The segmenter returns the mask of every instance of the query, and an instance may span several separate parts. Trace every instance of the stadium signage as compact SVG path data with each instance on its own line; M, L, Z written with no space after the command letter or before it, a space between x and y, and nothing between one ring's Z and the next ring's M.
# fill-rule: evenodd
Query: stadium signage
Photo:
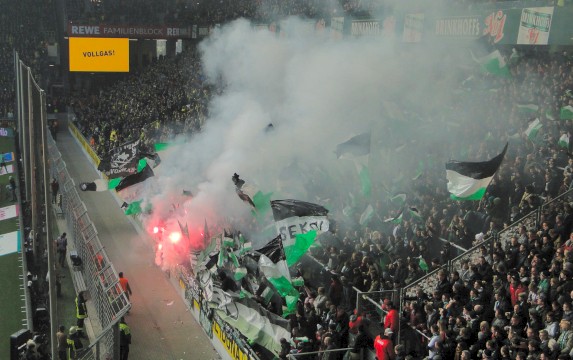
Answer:
M435 35L442 37L467 37L476 38L480 36L480 20L478 17L470 16L463 16L459 17L453 17L437 19L435 25Z
M517 42L518 44L537 45L547 45L548 43L554 7L540 7L538 8L526 8L522 9Z
M313 230L320 231L328 231L329 227L329 222L326 217L318 216L309 216L305 217L293 217L278 221L275 222L276 229L283 239L284 240L290 240L295 239L297 234L303 234Z
M504 38L504 28L507 17L507 15L501 10L490 14L486 16L485 21L485 27L482 35L489 35L493 38L493 42L497 43Z
M9 128L0 128L0 137L12 137L13 135L13 130Z
M353 21L351 25L351 36L367 36L378 35L381 33L379 21Z
M90 37L127 37L132 38L167 39L172 38L176 39L181 38L192 38L192 33L191 28L187 27L151 26L141 25L143 26L113 25L90 25L68 24L68 36L81 37L85 36Z
M217 321L214 321L212 325L213 334L219 339L233 360L248 360L249 356L243 349L234 339L232 335L225 331L222 327Z

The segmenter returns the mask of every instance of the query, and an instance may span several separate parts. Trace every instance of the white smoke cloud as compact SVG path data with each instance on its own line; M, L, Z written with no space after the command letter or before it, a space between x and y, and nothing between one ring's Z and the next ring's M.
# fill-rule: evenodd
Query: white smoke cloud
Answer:
M282 25L283 37L265 30L256 30L247 20L238 20L219 29L200 46L204 70L212 83L225 83L224 93L214 97L210 106L210 116L201 132L163 156L162 170L158 177L161 191L152 198L155 218L174 216L172 204L184 189L192 191L194 195L175 216L189 223L190 229L202 229L205 219L215 222L231 219L251 220L250 208L236 196L231 177L236 172L247 182L254 183L263 191L308 201L316 201L304 172L314 175L317 168L325 169L328 175L323 183L310 185L323 190L336 187L335 191L346 197L349 191L359 192L353 164L347 160L337 160L334 151L336 145L362 132L373 130L374 150L383 147L390 136L386 130L389 104L395 101L424 102L423 107L441 107L450 100L449 76L436 82L432 74L434 64L439 60L437 51L427 51L422 59L417 56L420 52L396 50L393 42L379 37L333 40L326 33L309 32L302 20L292 18ZM304 173L284 181L285 169L293 164ZM341 207L341 199L331 199L331 207ZM395 176L397 172L393 170L377 176ZM271 132L264 131L270 122L275 127ZM391 139L397 144L410 138ZM431 99L439 99L439 103L433 105Z

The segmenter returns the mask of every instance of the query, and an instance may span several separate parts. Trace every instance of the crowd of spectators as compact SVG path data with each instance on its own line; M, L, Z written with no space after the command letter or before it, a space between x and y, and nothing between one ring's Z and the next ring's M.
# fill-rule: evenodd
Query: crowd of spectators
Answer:
M113 1L103 0L89 4L77 5L78 10L70 14L70 21L85 21L93 23L99 23L114 24L118 23L129 24L194 24L205 25L222 24L233 20L242 17L258 22L267 23L292 15L302 16L310 18L325 17L347 13L375 13L392 3L381 0L366 0L362 1L348 0L288 0L284 1L270 0L255 0L185 1L165 0L161 1L143 0L135 0ZM74 6L76 1L68 0L68 7Z
M573 345L570 328L573 281L572 237L573 209L567 198L544 207L539 223L526 223L515 233L481 249L480 256L469 257L455 269L443 267L445 261L458 250L450 246L440 247L441 239L466 249L498 233L515 221L570 189L573 176L573 161L569 148L560 146L558 141L562 136L571 134L570 121L559 121L559 110L565 105L573 105L571 59L567 53L532 52L523 54L511 62L512 78L502 79L476 73L470 86L466 83L452 113L477 112L481 114L482 123L469 125L456 145L446 144L446 151L477 160L489 159L499 152L505 141L510 141L509 152L481 202L453 202L444 187L443 168L429 165L439 163L438 151L428 157L423 171L408 187L399 189L407 193L409 206L416 208L423 221L407 214L398 225L380 220L394 216L388 199L374 203L377 215L368 227L344 224L335 227L332 245L313 250L313 256L333 274L331 282L317 289L308 288L297 313L291 320L294 338L299 339L294 346L285 344L285 352L343 348L349 345L347 334L354 332L371 345L376 334L355 323L358 319L367 322L368 316L355 310L356 289L364 292L400 290L430 271L441 268L437 284L422 284L403 304L401 322L426 335L431 348L408 347L408 338L403 337L395 353L420 358L427 356L432 359L483 359L569 358ZM162 58L145 70L91 97L77 96L72 102L80 129L100 153L114 145L138 137L146 140L165 141L176 133L196 132L208 116L206 106L214 89L206 86L197 53L190 51L172 59ZM528 138L523 131L535 117L544 125L535 138ZM523 113L515 104L532 103L540 106L535 113ZM465 139L483 138L478 148L467 149ZM399 298L389 301L380 303L385 310L398 307ZM382 194L381 184L374 184L374 193ZM397 339L392 328L391 339Z
M366 325L371 314L356 312L356 289L362 292L386 291L380 302L379 311L388 312L388 306L397 307L397 300L391 291L406 288L428 272L437 271L436 281L423 281L408 289L399 300L403 305L400 314L401 344L394 350L398 359L571 359L573 355L572 307L573 295L573 206L570 195L551 202L572 187L573 157L568 146L557 144L560 137L571 134L571 122L559 120L559 108L573 103L570 90L573 86L572 60L567 53L550 54L542 52L523 55L511 64L512 78L501 80L482 75L463 96L470 95L474 106L482 107L482 143L468 158L489 159L502 148L487 133L499 134L500 140L510 142L510 149L481 202L457 202L450 200L443 181L443 168L428 168L407 188L401 188L408 196L408 205L417 209L424 221L406 215L398 225L381 221L392 216L386 209L391 208L390 200L377 203L378 217L367 226L337 227L334 231L336 241L313 250L312 255L333 273L331 282L318 291L308 290L293 326L295 339L302 330L312 340L288 352L343 348L349 344L343 341L357 319ZM448 241L465 249L478 245L476 252L450 267L444 263L458 250L446 245ZM512 230L499 235L501 231L542 205L539 220L514 224ZM527 137L523 132L529 122L537 117L543 125L536 137ZM378 332L390 326L383 320L366 332L371 347ZM533 113L523 113L515 104L536 103L540 108ZM339 312L344 320L327 321L328 316ZM467 111L469 103L460 100L458 112ZM321 326L307 330L307 322L316 323L316 314ZM338 354L323 353L324 359L339 359ZM425 335L412 337L412 328ZM495 240L479 247L480 243L491 237ZM476 128L470 128L466 135L476 134ZM338 333L333 337L330 333L331 329Z
M452 113L481 112L481 122L467 127L455 145L447 144L445 152L479 160L491 158L499 152L505 141L510 142L509 150L485 197L480 202L454 202L449 197L443 180L443 167L429 164L440 164L439 151L429 155L422 173L406 188L398 189L408 194L408 206L416 208L423 221L407 213L400 224L390 224L381 220L396 215L387 199L374 203L377 215L368 227L348 224L335 227L332 245L314 249L312 255L332 273L331 281L317 288L305 288L296 314L290 318L294 344L284 343L283 359L288 353L339 349L350 346L357 350L371 347L377 334L366 330L369 314L362 314L355 308L356 292L391 291L404 288L434 269L439 270L437 283L422 283L406 298L381 301L380 309L393 315L377 325L392 340L398 340L396 332L404 333L394 351L396 358L465 359L571 359L573 352L572 310L573 292L573 207L568 197L544 207L539 220L522 224L517 231L498 238L501 230L570 189L573 177L573 160L569 148L560 146L559 139L572 133L570 121L559 121L559 109L573 103L573 83L572 62L568 53L529 52L511 62L512 78L498 80L490 75L475 74L470 87L464 89ZM196 52L190 51L172 59L161 58L146 70L92 96L79 96L72 100L80 129L100 153L116 144L136 138L163 142L176 133L196 132L208 116L206 107L213 89L205 85ZM174 10L168 14L177 20L193 21L193 16L223 22L249 13L250 7L235 1L230 13L208 8L186 14ZM443 265L457 250L448 241L466 250L490 237L498 239L491 245L483 246L478 256L469 257L452 268ZM409 345L405 328L415 329L425 335L422 347ZM535 117L544 125L535 138L528 138L523 132ZM524 113L516 106L519 102L539 105L536 113ZM282 14L282 3L267 7L269 14ZM483 139L478 147L472 149L465 146L467 139ZM338 359L339 354L325 353L318 356L324 359ZM345 2L345 10L357 9L352 2ZM382 194L381 184L374 184L374 193ZM299 13L314 10L293 5ZM395 313L399 303L403 303L400 314ZM398 327L395 315L403 325Z
M100 156L114 146L130 140L140 139L146 142L160 142L168 140L178 134L190 134L201 127L207 115L207 105L212 90L205 83L198 54L193 48L172 58L161 57L153 64L139 73L133 73L127 78L106 89L102 89L98 95L73 94L71 103L77 118L77 125Z

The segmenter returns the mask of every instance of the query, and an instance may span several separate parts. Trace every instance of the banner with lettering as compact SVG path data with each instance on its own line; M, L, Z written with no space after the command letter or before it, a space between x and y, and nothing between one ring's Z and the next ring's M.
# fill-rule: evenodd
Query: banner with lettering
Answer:
M477 39L483 36L487 36L492 44L515 44L517 40L517 31L519 26L521 14L521 9L495 9L476 12L465 12L437 17L428 22L432 28L427 30L435 39L444 40L469 41Z
M96 37L108 38L112 37L127 38L162 39L172 39L191 38L192 34L191 27L168 26L160 25L106 25L102 24L98 25L94 25L70 23L67 29L67 35L71 37Z
M517 44L532 45L547 45L549 42L549 37L554 9L554 7L537 7L535 8L526 8L522 9L518 35ZM572 26L570 22L569 27Z

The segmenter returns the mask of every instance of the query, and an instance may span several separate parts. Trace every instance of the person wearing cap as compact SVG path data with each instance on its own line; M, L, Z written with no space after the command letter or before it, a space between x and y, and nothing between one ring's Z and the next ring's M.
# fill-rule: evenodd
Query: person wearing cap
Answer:
M393 334L391 329L387 328L379 333L379 334L374 341L374 347L376 352L376 356L377 360L394 360L395 358L394 346L390 338Z
M73 360L77 359L79 354L79 350L83 348L83 346L77 326L72 326L69 330L69 335L67 339L67 360Z
M388 311L388 312L384 318L384 329L389 329L391 330L393 335L391 337L392 341L395 341L395 334L397 333L399 324L399 316L398 312L395 308L394 304L391 301L386 304Z

